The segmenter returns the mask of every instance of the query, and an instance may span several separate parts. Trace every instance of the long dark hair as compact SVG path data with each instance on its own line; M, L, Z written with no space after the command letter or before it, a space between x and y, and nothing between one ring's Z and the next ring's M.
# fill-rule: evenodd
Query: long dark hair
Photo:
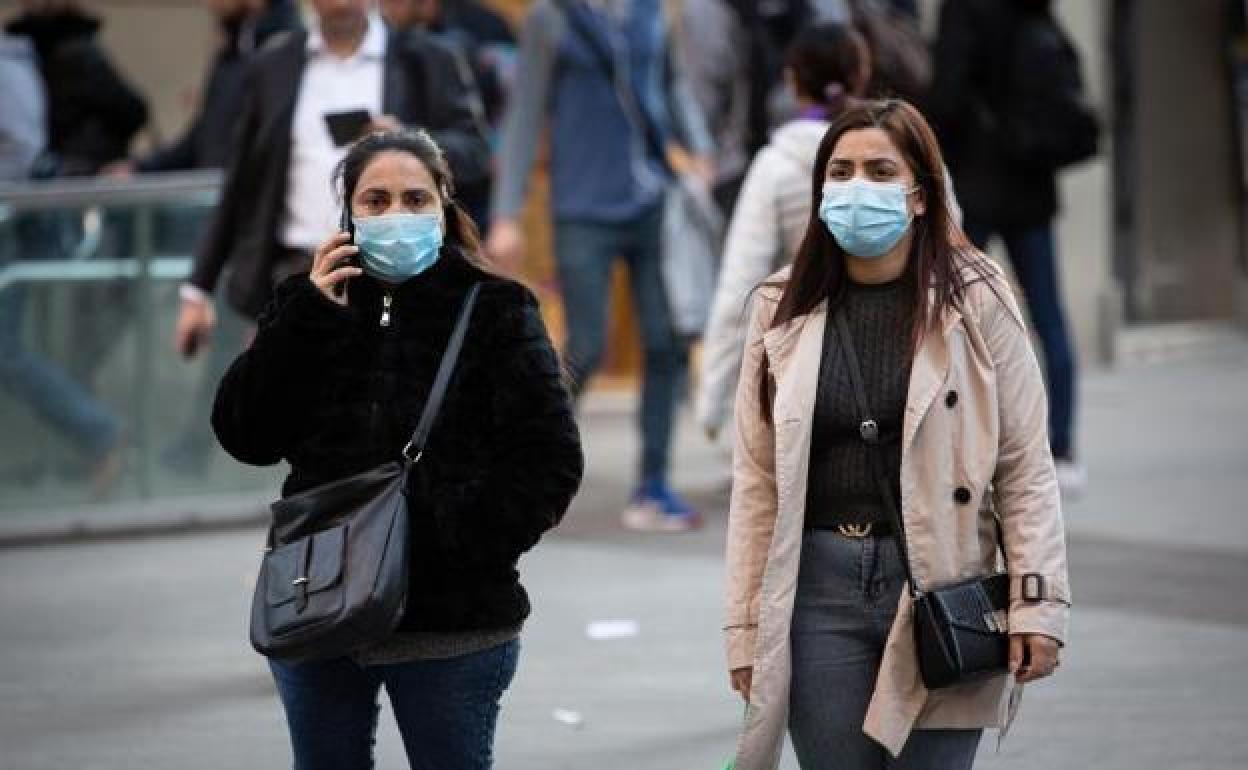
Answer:
M838 114L853 94L854 88L862 84L859 80L868 57L867 45L862 35L851 26L830 22L824 22L803 28L796 36L785 52L785 66L792 72L796 89L802 97L812 100L827 109L830 118Z
M811 215L787 282L766 284L782 290L770 328L779 327L813 311L827 298L829 316L843 303L848 282L845 253L830 234L818 214L827 165L841 137L849 131L872 128L885 131L913 173L926 205L924 215L913 218L911 248L906 268L913 286L910 339L914 350L926 331L938 324L944 309L962 303L968 285L991 274L984 257L971 247L965 235L952 218L946 188L945 167L935 135L919 111L905 101L893 99L852 103L838 116L823 137L816 156L811 183ZM770 399L767 373L768 363L764 355L760 373L760 400L764 419L770 423Z
M493 275L499 275L498 268L484 257L478 227L455 197L454 179L442 149L425 130L418 130L382 131L370 133L354 143L336 167L333 176L334 188L341 193L342 206L349 208L361 175L377 156L385 152L401 152L409 154L420 160L429 172L442 199L446 224L445 243L454 247L464 259L475 267Z

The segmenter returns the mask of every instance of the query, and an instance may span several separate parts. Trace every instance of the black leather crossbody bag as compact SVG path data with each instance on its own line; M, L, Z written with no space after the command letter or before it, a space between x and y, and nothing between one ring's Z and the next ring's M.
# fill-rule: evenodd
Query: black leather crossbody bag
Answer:
M890 515L913 605L913 626L920 673L925 687L933 690L1005 672L1008 664L1008 639L1009 577L1007 572L999 572L938 588L922 590L915 581L910 562L901 512L891 486L885 476L879 443L878 423L870 417L856 350L842 309L836 313L835 321L861 416L860 435L869 448L868 455L873 475ZM1000 527L997 521L997 541L1003 555L1004 551Z
M479 289L476 284L468 292L417 427L399 460L282 499L270 505L273 517L252 603L250 631L252 646L262 655L292 662L337 657L389 636L401 619L406 601L409 568L408 545L409 516L405 485L410 471L421 458L458 360Z

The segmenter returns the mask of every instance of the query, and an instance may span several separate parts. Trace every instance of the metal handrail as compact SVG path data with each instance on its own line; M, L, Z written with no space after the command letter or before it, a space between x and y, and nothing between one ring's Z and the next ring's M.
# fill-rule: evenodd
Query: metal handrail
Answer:
M123 206L156 203L168 203L172 199L214 201L219 193L223 174L219 171L192 171L188 172L158 172L138 174L128 178L83 177L25 181L19 184L0 183L0 207L16 210L39 210L94 206Z
M220 194L222 173L209 171L142 174L123 179L99 177L30 181L19 184L0 184L0 231L12 228L20 212L47 211L81 212L88 220L102 210L128 209L133 214L131 254L121 259L89 259L17 260L0 266L0 289L19 284L93 281L123 279L134 284L136 325L134 364L132 446L139 457L146 458L135 465L140 497L149 498L153 492L150 394L156 378L157 332L155 326L153 293L158 282L178 281L189 272L191 261L189 256L154 254L154 218L158 210L171 204L213 205ZM95 250L87 238L75 251L77 257L89 254Z
M0 291L14 284L69 283L86 283L119 279L139 279L146 265L147 272L151 279L158 281L182 281L190 273L192 261L190 257L169 255L165 256L153 256L144 260L132 259L50 260L11 263L0 267Z

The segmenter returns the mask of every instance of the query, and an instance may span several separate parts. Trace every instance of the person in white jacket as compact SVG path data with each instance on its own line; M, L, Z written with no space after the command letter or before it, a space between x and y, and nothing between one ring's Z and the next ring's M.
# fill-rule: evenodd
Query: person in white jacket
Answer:
M785 80L800 108L798 116L775 131L768 145L758 152L748 170L730 224L709 322L703 341L701 379L695 402L696 418L709 437L717 437L730 413L742 358L749 295L765 278L792 260L810 219L810 181L817 149L832 120L849 99L862 96L870 79L870 63L865 40L851 27L835 23L820 23L802 30L786 52Z

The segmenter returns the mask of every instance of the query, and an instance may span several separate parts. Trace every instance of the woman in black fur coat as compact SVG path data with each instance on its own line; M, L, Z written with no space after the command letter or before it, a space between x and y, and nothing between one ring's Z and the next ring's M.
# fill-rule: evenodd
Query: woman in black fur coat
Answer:
M256 339L225 374L216 399L212 424L223 447L239 461L256 465L291 464L282 494L289 495L398 459L417 422L464 298L475 283L481 288L456 372L424 455L409 480L411 569L405 615L396 634L347 658L298 664L270 661L291 733L296 769L370 767L379 688L386 686L413 767L489 768L499 701L515 672L521 627L531 607L516 570L518 559L561 519L580 483L583 463L579 437L561 377L561 369L531 292L483 265L475 226L454 200L448 167L439 148L427 133L374 133L353 146L338 170L354 233L338 233L317 250L311 272L286 280L261 318Z

